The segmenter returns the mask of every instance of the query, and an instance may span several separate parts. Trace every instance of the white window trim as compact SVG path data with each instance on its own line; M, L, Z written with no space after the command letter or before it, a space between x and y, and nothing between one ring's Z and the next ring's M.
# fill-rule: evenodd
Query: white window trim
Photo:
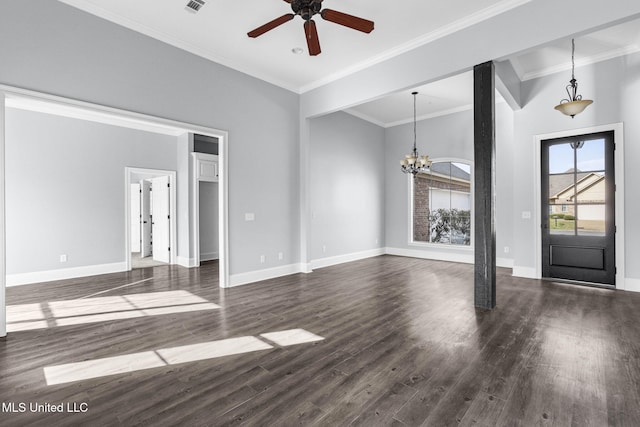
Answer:
M472 161L460 158L454 158L445 157L441 158L431 159L433 163L446 162L462 163L470 166L470 188L471 234L470 245L459 245L416 241L413 239L414 205L413 195L414 191L413 176L408 174L407 178L408 198L408 245L415 247L449 250L472 252L474 248L475 234L474 207L474 164Z

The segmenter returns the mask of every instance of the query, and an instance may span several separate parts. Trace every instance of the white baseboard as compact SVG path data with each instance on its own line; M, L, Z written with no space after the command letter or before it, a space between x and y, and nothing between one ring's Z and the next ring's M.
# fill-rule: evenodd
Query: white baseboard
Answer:
M312 260L310 264L312 269L316 269L340 264L359 260L377 256L385 254L384 248L378 248L370 250L364 251L348 254Z
M474 264L474 254L472 253L466 254L454 253L446 251L412 249L400 248L393 248L387 247L384 252L389 255L403 256L424 259L465 263L470 264ZM509 258L496 258L496 266L504 268L513 268L513 260Z
M530 267L525 267L513 266L513 270L512 275L516 277L535 279L539 279L541 278L537 276L536 268Z
M466 263L470 264L474 263L474 256L472 252L468 254L463 254L445 251L412 249L388 247L384 249L386 254L400 256L443 261Z
M640 279L626 278L625 277L623 288L621 287L618 289L622 289L626 291L635 292L640 292Z
M272 268L236 274L232 274L230 277L230 287L238 286L256 282L280 277L303 272L303 264L291 264L288 265Z
M308 263L301 263L300 266L301 272L306 274L314 272L313 271L312 266L310 262Z
M14 286L60 280L83 277L127 271L126 262L120 262L118 263L104 264L69 268L18 274L7 274L6 281L7 286Z
M198 264L196 263L194 258L189 258L180 256L176 256L176 261L177 265L188 268L196 267Z
M218 252L212 252L210 253L201 253L200 256L200 261L206 261L215 260L219 259L219 255Z
M507 258L496 258L496 263L497 267L508 268L513 268L514 264L513 259Z

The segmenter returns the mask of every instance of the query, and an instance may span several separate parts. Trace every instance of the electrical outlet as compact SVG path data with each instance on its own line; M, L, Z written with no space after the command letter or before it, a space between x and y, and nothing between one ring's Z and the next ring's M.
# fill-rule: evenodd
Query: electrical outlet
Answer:
M379 244L379 240L377 237L375 240L375 244Z
M254 221L255 219L255 214L253 213L245 213L245 221Z
M261 255L260 258L260 263L263 264L265 263L266 259L265 255Z
M61 254L59 258L59 259L61 263L67 262L67 255L65 254Z
M506 246L504 248L504 253L509 253L510 251L510 247Z
M523 211L521 217L522 215L522 219L531 219L531 212L529 211Z
M283 260L283 253L281 252L278 253L278 258L279 260Z
M326 247L324 244L322 247L322 252L325 253L326 251Z

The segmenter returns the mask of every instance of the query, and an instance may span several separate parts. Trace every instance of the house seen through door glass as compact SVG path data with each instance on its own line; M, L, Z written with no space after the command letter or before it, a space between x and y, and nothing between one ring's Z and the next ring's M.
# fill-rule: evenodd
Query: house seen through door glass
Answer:
M542 207L543 277L572 280L604 285L615 285L615 220L614 146L613 132L600 133L542 141Z

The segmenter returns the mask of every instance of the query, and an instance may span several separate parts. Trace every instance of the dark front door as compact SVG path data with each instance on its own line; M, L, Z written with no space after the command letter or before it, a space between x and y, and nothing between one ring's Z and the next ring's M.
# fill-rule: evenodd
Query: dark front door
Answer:
M614 135L612 131L542 141L541 165L542 187L542 247L543 277L615 286L615 193L614 170Z

